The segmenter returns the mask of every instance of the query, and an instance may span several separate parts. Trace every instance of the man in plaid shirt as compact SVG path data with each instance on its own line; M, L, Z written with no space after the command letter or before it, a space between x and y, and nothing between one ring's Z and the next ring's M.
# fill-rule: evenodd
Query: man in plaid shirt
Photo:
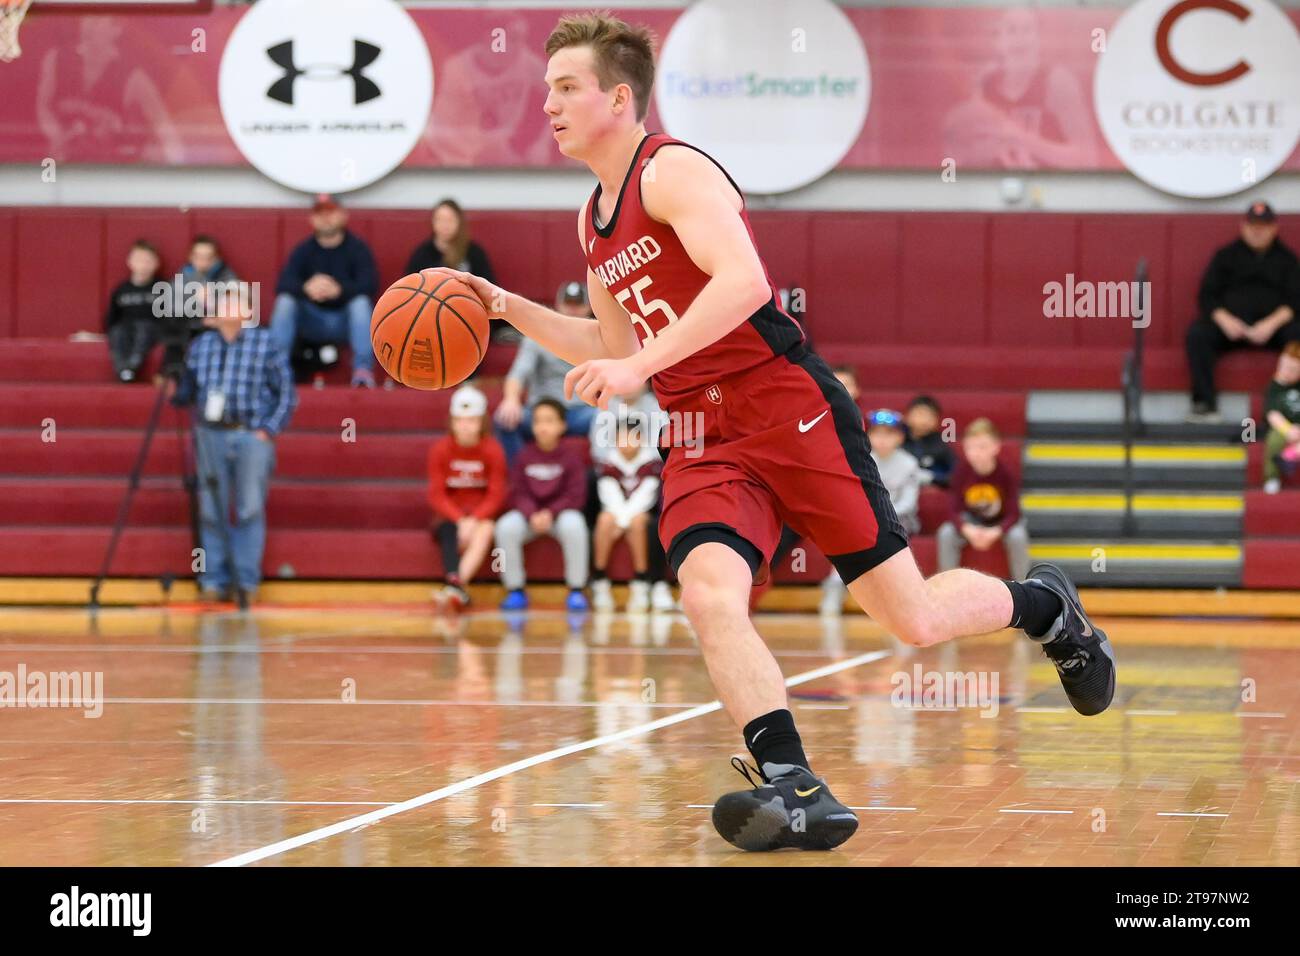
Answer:
M266 327L245 327L237 313L208 319L209 329L192 341L174 398L175 405L193 405L194 434L200 486L201 543L205 553L204 569L198 576L203 600L228 599L236 584L251 601L259 584L265 540L265 504L275 461L275 438L285 429L297 400L288 358ZM229 540L236 579L231 581L231 557L225 548ZM234 501L234 521L229 520L232 489ZM215 476L216 494L211 490Z

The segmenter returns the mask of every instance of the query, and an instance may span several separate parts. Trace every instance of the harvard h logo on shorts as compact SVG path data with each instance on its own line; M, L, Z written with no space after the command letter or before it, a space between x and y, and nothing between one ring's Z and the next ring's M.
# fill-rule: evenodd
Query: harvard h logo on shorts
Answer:
M722 394L719 387L715 384L710 386L706 391L706 396L712 403L721 405L722 401Z

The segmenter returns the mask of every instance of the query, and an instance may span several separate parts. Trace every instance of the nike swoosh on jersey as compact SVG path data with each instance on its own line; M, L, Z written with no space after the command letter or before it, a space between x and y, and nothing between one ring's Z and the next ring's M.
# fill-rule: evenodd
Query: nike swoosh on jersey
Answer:
M804 433L808 431L818 423L829 411L828 409L822 412L811 421L807 423L803 422L801 418L798 427L800 432Z

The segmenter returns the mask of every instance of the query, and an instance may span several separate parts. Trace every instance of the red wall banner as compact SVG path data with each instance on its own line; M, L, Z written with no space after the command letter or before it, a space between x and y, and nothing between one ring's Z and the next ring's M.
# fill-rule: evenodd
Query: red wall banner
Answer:
M840 168L940 170L947 156L966 169L1109 170L1123 168L1101 135L1092 104L1096 32L1111 28L1120 10L853 8L844 11L862 37L871 65L870 107L861 133L839 164ZM61 162L225 166L246 165L224 124L218 102L218 72L225 43L245 9L223 7L204 14L80 16L42 13L38 3L21 30L22 57L0 67L0 163L37 163L49 156ZM434 99L428 125L405 162L406 167L561 167L573 165L556 151L543 111L544 39L555 22L555 10L410 9L434 61ZM621 10L623 18L647 24L664 37L680 10ZM1300 151L1295 151L1282 168L1300 169ZM505 52L492 49L493 36L507 38Z

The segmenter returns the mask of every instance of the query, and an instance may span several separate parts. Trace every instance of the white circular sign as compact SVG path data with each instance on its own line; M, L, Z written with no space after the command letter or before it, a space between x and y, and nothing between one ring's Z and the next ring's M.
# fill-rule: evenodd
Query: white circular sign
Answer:
M419 28L395 0L261 0L240 18L223 52L219 78L219 101L226 125L239 150L261 173L286 186L312 192L343 192L364 186L385 176L406 158L426 127L432 102L433 76L430 54Z
M709 152L724 165L743 190L775 194L802 186L832 170L858 138L867 114L870 95L870 73L866 52L854 24L829 0L699 0L677 19L664 42L657 67L656 102L666 131Z
M1268 0L1140 0L1121 16L1111 31L1094 75L1094 97L1098 120L1110 147L1132 173L1156 188L1187 198L1225 196L1249 189L1279 169L1300 140L1300 36L1285 13Z

